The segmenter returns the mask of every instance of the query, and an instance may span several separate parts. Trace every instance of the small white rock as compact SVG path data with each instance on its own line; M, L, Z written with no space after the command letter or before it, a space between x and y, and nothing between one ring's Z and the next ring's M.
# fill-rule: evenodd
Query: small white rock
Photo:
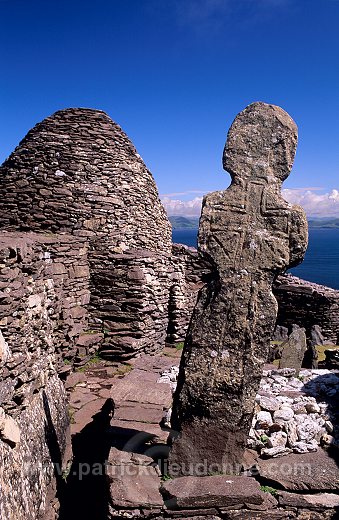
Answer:
M274 397L260 396L259 403L261 408L270 412L273 412L279 409L280 404L278 400Z
M285 432L282 431L278 432L272 433L268 439L267 444L268 448L283 447L285 447L287 442L287 435Z
M285 407L287 408L280 409L274 412L273 419L274 417L274 422L279 422L283 421L283 422L291 420L294 416L294 414L293 409Z
M271 416L270 412L264 411L260 411L257 415L257 419L255 427L257 430L264 429L262 430L267 430L269 426L273 424L272 416Z
M270 457L274 458L279 457L292 453L292 450L288 448L280 446L272 448L265 448L261 450L261 455L262 455L266 457Z
M297 428L298 440L301 441L307 442L307 443L314 439L314 438L317 434L318 433L320 428L318 424L314 422L311 418L307 417L304 422L298 424Z
M325 421L325 425L324 423L326 429L328 433L332 434L334 430L334 428L333 423L329 420Z
M13 418L9 416L6 416L4 422L3 426L0 432L0 437L3 441L8 443L10 446L15 447L20 441L20 432L19 428L17 424Z

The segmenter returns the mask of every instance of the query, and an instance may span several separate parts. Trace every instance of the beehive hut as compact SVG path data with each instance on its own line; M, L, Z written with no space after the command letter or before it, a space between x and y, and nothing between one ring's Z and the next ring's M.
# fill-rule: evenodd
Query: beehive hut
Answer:
M104 335L101 351L107 357L127 358L140 351L155 351L164 344L167 324L168 280L171 249L171 227L159 198L154 179L126 134L102 111L80 108L73 108L59 111L39 123L30 131L0 168L0 229L9 231L33 231L41 233L66 233L87 238L89 246L89 261L91 281L91 327Z

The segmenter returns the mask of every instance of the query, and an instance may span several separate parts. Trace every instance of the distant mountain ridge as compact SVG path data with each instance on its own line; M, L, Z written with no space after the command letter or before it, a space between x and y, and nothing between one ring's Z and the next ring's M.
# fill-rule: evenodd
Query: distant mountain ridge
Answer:
M308 222L309 224L309 228L312 229L339 229L339 218L318 218L314 219L310 218Z
M199 217L193 217L173 216L169 216L169 219L172 225L173 230L174 229L197 229L199 226Z
M172 229L197 229L199 226L199 217L170 216L169 219L172 225ZM339 229L339 218L332 217L334 218L310 218L308 221L310 229Z

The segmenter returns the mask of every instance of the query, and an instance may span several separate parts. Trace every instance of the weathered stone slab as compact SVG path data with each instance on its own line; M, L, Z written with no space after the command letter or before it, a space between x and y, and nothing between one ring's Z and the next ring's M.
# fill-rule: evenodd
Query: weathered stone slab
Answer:
M114 419L128 422L131 421L135 421L145 423L156 424L158 425L161 421L163 417L164 413L162 406L145 405L141 404L137 404L133 406L120 406L115 409L114 415Z
M188 477L181 477L168 481L164 482L161 490L165 500L166 507L170 509L207 508L216 507L220 508L230 506L242 507L246 504L251 504L260 506L265 500L264 494L260 489L259 483L252 478L248 477L230 477L226 476Z
M321 512L318 512L310 510L302 510L298 515L298 520L338 520L338 513L337 511L329 510L325 510Z
M258 512L245 510L239 511L231 511L227 512L225 516L222 517L226 520L284 520L296 518L296 513L292 511L280 510L271 510L262 512Z
M113 435L118 435L125 436L128 429L131 435L134 430L134 437L139 438L141 433L145 437L153 438L153 441L156 442L166 443L169 435L169 432L161 429L159 425L135 421L126 421L113 419L111 422L111 431Z
M152 356L148 355L144 355L134 360L131 360L131 364L133 364L134 368L137 369L149 372L150 371L155 371L157 374L169 368L174 365L179 365L181 359L175 359L171 358L161 355Z
M99 413L101 409L105 402L105 399L94 399L89 402L80 408L74 415L74 422L71 423L71 434L74 435L80 433L83 428L88 424L92 422L92 419L95 414Z
M109 456L108 463L106 467L106 476L109 484L110 500L110 505L119 508L158 508L163 506L163 500L159 490L160 482L160 478L156 470L152 465L153 461L150 457L120 451L112 447Z
M218 514L218 510L214 508L204 508L200 509L190 509L170 510L167 512L166 517L174 518L187 519L192 519L197 520L197 518L206 519L212 519L219 518Z
M77 385L77 384L85 381L86 379L86 375L82 372L72 372L67 378L65 383L65 387L67 390L72 388Z
M292 207L281 197L281 184L288 176L292 167L297 141L297 127L288 114L278 107L261 103L253 103L237 116L229 131L223 157L224 167L232 177L232 184L227 190L209 194L204 199L199 230L199 253L212 262L213 268L207 284L200 292L186 338L172 413L172 426L176 433L170 457L170 464L191 465L194 475L194 467L207 462L207 474L217 466L222 473L224 464L239 467L252 419L254 400L259 387L262 370L267 358L277 313L277 303L272 293L272 285L278 274L302 261L307 245L307 224L305 215L301 207Z
M279 494L279 505L286 507L292 507L308 509L320 510L336 508L339 508L339 498L338 494L329 493L313 494L306 494L292 493L280 491Z
M307 349L307 341L306 337L305 330L295 325L292 331L287 340L280 346L282 347L281 358L279 361L279 368L294 368L296 372L296 376L298 376L301 368L305 353Z
M277 485L285 490L298 491L308 490L317 491L331 491L339 489L339 469L335 460L329 456L325 450L319 449L317 452L301 454L290 454L278 459L260 460L259 465L259 475L273 485Z
M139 402L170 407L172 402L172 394L170 386L166 384L159 384L155 382L158 376L151 374L145 375L145 372L135 373L137 371L133 370L127 377L113 382L111 394L112 398L117 405L120 403L129 401L132 402Z

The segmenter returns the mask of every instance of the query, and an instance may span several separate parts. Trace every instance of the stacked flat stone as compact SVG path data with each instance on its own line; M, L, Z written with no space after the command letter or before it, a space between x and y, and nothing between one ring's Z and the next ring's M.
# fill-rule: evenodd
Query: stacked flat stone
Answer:
M304 328L310 333L313 326L319 325L325 340L334 344L339 344L339 291L334 289L300 279L289 274L278 278L274 287L274 293L277 299L279 307L277 321L278 325L290 326L296 324Z
M152 353L162 350L165 344L168 321L168 299L170 279L170 272L172 268L170 255L159 255L150 250L140 249L134 250L130 249L123 254L111 254L107 252L93 251L90 257L90 261L92 277L91 292L91 328L103 332L104 339L100 346L100 356L106 359L128 359L142 352Z
M131 142L121 128L102 111L82 108L60 110L31 129L0 169L1 182L0 187L0 225L3 229L40 230L71 232L79 236L107 238L106 247L117 252L136 247L171 253L171 229L163 207L160 202L153 178Z
M62 383L58 376L58 367L63 364L63 356L72 358L83 343L88 319L86 307L89 300L89 277L86 240L70 235L44 235L40 234L3 232L0 238L0 430L0 488L9 490L0 497L0 518L29 518L38 518L44 511L49 518L56 518L58 503L54 500L56 480L52 462L58 464L59 479L66 466L69 453L69 418L66 394Z
M0 228L10 230L66 232L87 239L89 244L89 263L91 274L91 330L107 336L101 353L122 358L131 357L141 350L152 351L162 348L164 344L168 320L167 312L171 265L171 227L159 197L153 178L131 142L121 128L102 111L87 109L68 109L57 112L34 127L0 168ZM144 271L144 276L136 280L125 273L135 267ZM82 350L83 358L88 352L86 340ZM81 363L81 354L76 361ZM110 285L114 277L114 286Z
M289 329L295 324L306 329L307 337L311 338L314 328L320 328L324 338L318 341L320 345L324 341L331 344L339 344L339 290L334 289L310 282L291 275L287 274L279 276L273 284L273 292L278 302L277 333L283 326L284 335L275 334L273 339L282 340L287 339ZM174 310L169 313L170 319L169 330L174 330L173 337L169 338L171 342L181 341L187 331L191 315L185 310L194 308L200 288L204 285L210 271L205 260L199 256L197 250L178 244L173 244L173 252L174 276L173 281L174 291L170 301L170 306ZM195 280L191 284L190 280Z
M190 247L180 244L173 244L172 251L172 256L173 272L171 276L171 283L168 310L169 321L167 335L167 341L173 344L184 341L187 329L196 301L198 292L206 284L206 277L211 270L211 266L208 261L200 256L195 248Z

